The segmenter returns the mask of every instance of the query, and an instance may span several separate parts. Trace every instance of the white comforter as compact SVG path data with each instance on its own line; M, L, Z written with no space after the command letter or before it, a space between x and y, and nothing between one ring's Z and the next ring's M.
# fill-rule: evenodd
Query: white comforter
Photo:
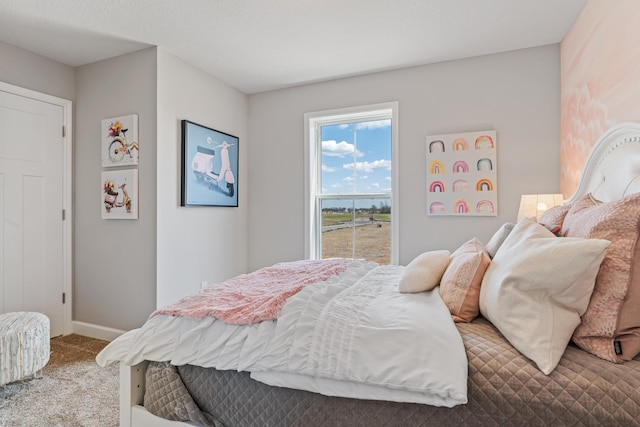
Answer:
M319 283L310 285L288 300L276 321L266 321L250 326L229 325L213 318L199 319L162 315L151 318L143 327L126 333L107 346L96 358L101 367L118 360L132 366L144 360L169 361L174 365L191 364L205 367L251 371L253 378L270 384L347 397L413 402L450 407L467 402L467 360L461 337L437 291L414 294L398 293L398 282L404 266L376 266L363 262L336 283Z

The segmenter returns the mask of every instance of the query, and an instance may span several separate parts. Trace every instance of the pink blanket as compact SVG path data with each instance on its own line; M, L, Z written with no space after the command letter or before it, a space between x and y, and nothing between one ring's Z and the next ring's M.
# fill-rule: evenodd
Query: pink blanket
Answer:
M212 316L230 324L248 325L276 318L288 298L300 291L304 286L325 280L344 271L352 260L346 259L330 259L326 260L308 260L280 263L251 273L238 276L206 289L195 295L185 297L177 303L155 311L151 317L161 314L200 318Z

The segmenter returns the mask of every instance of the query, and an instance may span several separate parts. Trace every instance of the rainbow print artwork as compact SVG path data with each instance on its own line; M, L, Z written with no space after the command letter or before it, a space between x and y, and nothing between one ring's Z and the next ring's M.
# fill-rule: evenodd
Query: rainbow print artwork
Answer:
M458 138L460 139L456 139L453 143L453 149L454 151L458 151L462 150L463 151L468 150L468 144L465 138Z
M429 191L432 192L443 192L445 191L444 184L440 181L433 181L430 185Z
M461 160L460 161L456 161L453 165L453 169L454 173L467 173L469 172L469 168L468 164L465 161Z
M469 211L469 204L467 200L463 199L460 199L455 202L454 207L454 211L457 213L463 214L467 214Z
M457 216L497 216L497 199L496 130L426 136L427 194L427 215L432 216L452 215Z
M457 180L453 182L453 191L456 192L467 192L469 188L468 182L465 180Z
M477 151L483 147L493 149L494 147L494 138L488 135L482 135L475 139L475 147Z
M479 180L476 184L475 189L477 191L493 191L494 187L493 183L490 179L484 178Z
M476 211L479 212L484 212L492 214L495 212L494 205L491 201L487 200L483 200L479 202L478 202L476 206Z
M441 161L437 160L433 160L430 165L430 169L429 169L431 174L444 174L445 172L444 164Z

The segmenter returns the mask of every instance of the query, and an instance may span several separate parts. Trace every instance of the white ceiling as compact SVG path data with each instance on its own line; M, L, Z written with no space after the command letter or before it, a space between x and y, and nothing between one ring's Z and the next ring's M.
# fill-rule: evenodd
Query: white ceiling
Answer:
M72 66L79 66L151 46L158 46L215 76L222 81L246 93L252 93L349 76L561 42L588 0L0 0L0 41L18 46Z

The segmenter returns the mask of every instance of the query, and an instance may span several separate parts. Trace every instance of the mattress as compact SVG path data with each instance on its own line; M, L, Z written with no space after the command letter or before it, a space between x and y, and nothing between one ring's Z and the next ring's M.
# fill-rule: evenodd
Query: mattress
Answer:
M614 364L591 355L570 344L557 367L548 377L539 371L535 365L514 349L487 320L480 318L469 324L457 324L463 340L469 361L468 404L449 408L410 403L362 400L326 396L304 391L270 386L251 379L248 372L224 371L189 365L176 367L166 364L150 363L148 370L144 405L150 412L167 419L191 421L204 425L233 427L248 426L356 426L505 425L597 425L636 426L640 417L640 360L633 360L624 364Z

